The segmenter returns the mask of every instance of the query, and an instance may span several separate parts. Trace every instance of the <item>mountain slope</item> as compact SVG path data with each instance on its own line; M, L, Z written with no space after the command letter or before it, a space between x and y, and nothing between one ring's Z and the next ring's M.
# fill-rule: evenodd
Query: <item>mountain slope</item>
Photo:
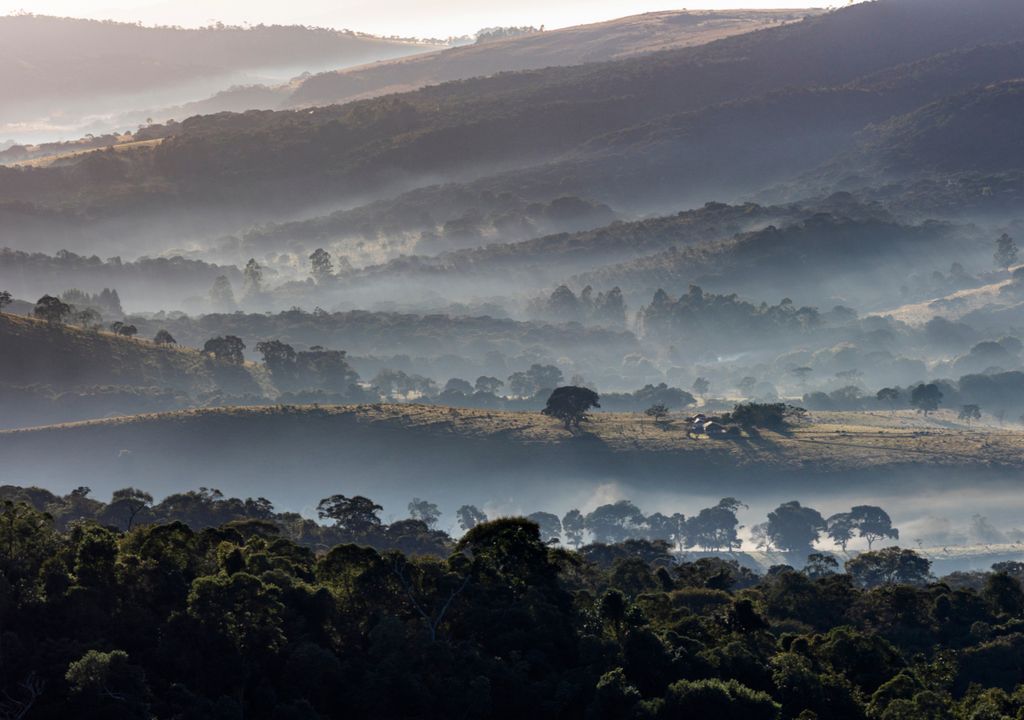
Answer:
M1024 6L1004 0L982 0L983 7L947 0L887 0L855 6L789 25L726 39L703 46L606 63L514 73L447 84L403 95L304 112L225 114L192 118L158 147L120 158L122 164L74 177L73 168L48 168L35 177L5 173L0 179L1 195L45 201L48 187L81 190L81 199L106 204L111 194L136 193L135 186L151 187L161 202L257 205L263 213L325 198L360 197L378 189L422 184L424 178L461 177L545 162L601 136L671 115L761 96L793 86L841 85L863 76L966 46L1024 39Z
M346 31L288 26L259 26L248 28L215 26L201 29L170 28L22 14L0 17L0 85L5 91L5 101L0 112L0 139L26 128L22 123L37 122L42 132L48 124L68 123L92 113L142 110L155 104L198 99L249 78L288 78L307 70L350 66L432 50L438 45L378 38Z
M463 46L410 58L315 75L302 81L287 101L291 106L322 105L412 90L428 85L503 72L529 70L619 59L651 52L701 45L722 38L797 20L820 11L732 11L655 12L598 23L544 32L502 41Z

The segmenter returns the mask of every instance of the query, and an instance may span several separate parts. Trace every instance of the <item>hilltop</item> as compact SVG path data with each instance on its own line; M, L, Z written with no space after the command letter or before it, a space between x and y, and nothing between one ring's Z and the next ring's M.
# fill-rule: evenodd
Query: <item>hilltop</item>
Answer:
M185 485L216 486L229 493L259 494L284 499L298 491L293 479L302 476L302 495L340 487L391 504L416 494L450 502L484 501L496 497L541 496L557 480L561 492L589 492L610 481L648 493L669 490L695 495L738 493L743 497L837 488L855 482L862 492L909 495L923 482L936 489L970 478L1006 483L1024 468L1024 431L961 427L945 420L935 422L904 414L860 413L815 413L812 421L785 434L765 431L733 441L687 440L680 425L657 426L637 415L598 412L577 436L540 413L469 410L433 406L376 404L352 406L280 406L268 408L219 408L127 417L0 433L0 454L11 477L56 488L86 484L103 493L145 468L148 485L154 492L169 492ZM51 447L63 448L60 458L46 451Z
M193 349L157 345L147 340L130 338L103 331L48 324L40 320L0 313L0 395L6 408L2 422L5 426L52 422L56 420L103 416L113 411L121 412L179 408L191 404L195 398L226 393L234 395L262 395L271 389L261 369L253 364L239 366L220 361Z

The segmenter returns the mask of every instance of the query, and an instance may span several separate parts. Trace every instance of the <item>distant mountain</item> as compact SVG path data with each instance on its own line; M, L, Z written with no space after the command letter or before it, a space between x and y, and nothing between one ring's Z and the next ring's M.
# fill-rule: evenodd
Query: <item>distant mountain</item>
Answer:
M821 11L770 10L766 11L727 10L723 11L673 11L648 13L605 22L531 34L507 40L458 47L401 60L381 62L369 66L317 74L303 80L286 101L293 106L322 105L412 90L429 85L498 73L615 60L647 53L700 45L726 37L795 21Z
M637 213L737 197L800 176L855 146L858 131L980 83L1013 80L1024 66L1024 5L1011 0L879 0L698 46L570 67L555 67L452 82L399 95L303 111L227 113L189 118L158 144L101 156L98 152L32 171L0 169L0 198L38 206L54 205L104 218L144 215L152 226L154 209L180 223L181 210L192 209L188 221L224 231L224 216L237 212L251 224L302 214L303 208L356 205L447 180L471 182L470 192L512 193L530 202L546 202L568 195Z
M0 16L0 83L6 97L0 112L0 140L15 132L14 123L36 122L44 129L47 123L68 123L67 115L82 117L90 113L144 110L147 102L159 104L199 99L240 82L276 78L280 80L327 67L345 67L432 50L438 45L379 38L347 31L291 26L259 26L247 28L217 26L200 29L159 27L33 15Z

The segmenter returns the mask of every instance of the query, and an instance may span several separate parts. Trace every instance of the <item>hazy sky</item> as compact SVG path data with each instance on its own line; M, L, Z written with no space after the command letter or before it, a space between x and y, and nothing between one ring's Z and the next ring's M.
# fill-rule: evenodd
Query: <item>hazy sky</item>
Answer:
M483 27L502 25L545 25L550 28L603 20L652 10L722 8L740 5L751 8L792 7L820 7L831 3L805 0L678 0L674 3L654 0L509 0L345 0L144 0L0 0L0 15L22 10L35 13L141 22L148 24L205 25L214 20L231 24L254 23L307 24L352 29L376 34L443 37L472 33Z

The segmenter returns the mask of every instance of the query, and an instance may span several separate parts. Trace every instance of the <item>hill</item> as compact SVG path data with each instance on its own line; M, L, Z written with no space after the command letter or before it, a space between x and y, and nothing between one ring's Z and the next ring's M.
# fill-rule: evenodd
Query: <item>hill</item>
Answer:
M152 27L123 23L23 14L0 17L0 45L5 49L0 60L0 83L7 93L0 117L0 139L19 131L24 134L35 123L42 135L73 129L75 120L82 120L91 113L141 111L156 104L196 100L233 85L262 78L289 78L306 71L317 71L331 67L345 67L432 50L439 45L380 38L354 32L296 26L257 26L249 28L217 26L198 29Z
M450 505L503 498L559 505L550 495L557 483L559 497L588 497L608 482L635 499L667 492L700 497L733 494L748 500L793 494L834 493L855 485L858 493L906 501L927 484L935 494L950 491L967 480L991 482L994 490L1018 476L1024 462L1024 432L963 428L906 417L867 413L817 414L812 422L786 434L768 432L734 441L689 440L678 425L660 428L638 415L596 414L581 435L572 435L554 420L535 413L485 411L409 405L362 405L337 407L226 408L140 416L0 433L0 455L10 476L58 490L86 484L103 495L145 469L148 490L161 494L180 490L183 485L215 486L230 494L263 495L283 505L300 508L319 492L362 493L395 508L414 494ZM47 449L61 447L59 457Z
M612 164L631 154L642 168L652 155L665 155L639 183L627 167L618 183L638 195L655 186L684 197L675 182L709 174L719 190L735 178L750 147L791 121L806 118L756 158L754 175L762 183L821 161L836 132L824 133L807 146L806 130L827 128L835 118L848 118L839 130L848 137L863 124L914 108L892 104L846 106L834 94L857 95L855 90L814 91L844 86L862 77L966 47L1024 40L1024 7L1004 0L984 0L982 8L948 0L889 0L858 5L791 24L728 38L698 47L671 50L607 62L520 72L446 83L415 92L301 112L254 112L191 117L160 145L87 165L88 156L73 167L0 172L0 196L44 205L75 191L79 208L117 206L117 215L173 206L224 207L247 205L261 219L329 199L335 203L437 182L439 178L461 179L543 164L572 151L597 160L589 165L576 159L576 177L607 177L601 158L608 154L608 143L597 139L677 115L684 125L667 125L679 151L666 154L643 133L635 148L610 154ZM743 137L753 122L763 133L730 153L728 141ZM724 123L721 110L705 116L698 112L720 105L738 108ZM802 88L793 99L761 100L789 88ZM756 117L736 102L758 101ZM706 136L697 131L721 126L732 130ZM574 193L614 205L614 197ZM803 160L771 169L789 155ZM678 169L674 176L661 177L667 165ZM707 159L712 172L695 172ZM549 185L561 177L556 164Z
M535 33L502 41L482 42L399 60L380 62L369 66L318 74L303 80L291 94L287 104L294 106L323 105L412 90L429 85L504 72L538 69L620 59L647 53L700 45L723 38L798 20L821 11L770 10L766 11L729 10L725 11L675 11L646 13L605 22Z
M201 397L216 397L221 393L232 395L261 395L274 392L255 365L238 366L214 359L193 349L159 346L149 341L118 336L111 333L49 324L39 320L6 314L0 314L0 397L6 408L2 422L7 427L92 417L101 417L108 414L187 407Z

